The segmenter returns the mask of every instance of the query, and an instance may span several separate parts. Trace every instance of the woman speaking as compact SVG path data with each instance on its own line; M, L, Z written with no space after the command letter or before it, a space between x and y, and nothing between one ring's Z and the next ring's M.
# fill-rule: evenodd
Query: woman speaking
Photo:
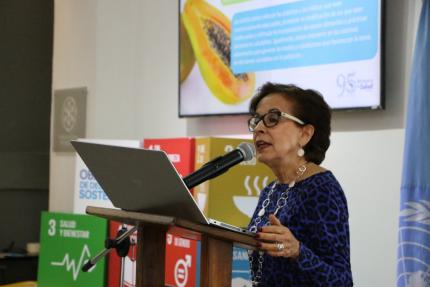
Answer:
M268 166L277 178L262 190L256 209L248 227L250 231L257 232L256 236L259 241L258 250L250 253L251 274L254 286L333 286L340 287L353 285L351 272L348 215L347 203L343 190L332 173L320 166L330 143L331 110L319 93L313 90L305 90L293 85L266 83L258 91L252 100L250 106L251 117L248 122L249 129L253 134L257 160Z

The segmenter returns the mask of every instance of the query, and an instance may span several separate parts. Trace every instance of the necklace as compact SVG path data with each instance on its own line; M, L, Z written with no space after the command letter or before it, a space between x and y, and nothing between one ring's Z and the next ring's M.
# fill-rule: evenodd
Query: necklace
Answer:
M257 251L248 250L249 259L251 275L252 282L252 286L258 286L262 278L262 274L264 259L263 254L264 256L264 251L258 251L258 253L257 262L254 262L253 253ZM262 204L262 206L252 224L249 230L252 232L256 233L260 225L265 226L270 225L270 222L267 220L265 224L261 224L263 216L267 213L267 209L269 205L271 200L271 196L275 190L278 183L277 181L274 181L270 188L268 193ZM278 199L276 203L276 208L273 214L277 216L278 211L282 209L287 203L288 197L290 190L294 187L297 180L303 175L307 168L306 163L298 167L296 171L296 176L294 180L289 184L287 190L283 191L281 195ZM255 273L253 270L254 264L257 264L257 270Z

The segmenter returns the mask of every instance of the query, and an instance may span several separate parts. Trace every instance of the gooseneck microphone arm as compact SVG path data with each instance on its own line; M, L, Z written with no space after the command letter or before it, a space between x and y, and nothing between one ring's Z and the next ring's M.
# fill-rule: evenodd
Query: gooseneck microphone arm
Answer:
M249 143L244 142L239 144L238 148L228 153L223 156L218 157L202 166L201 168L194 172L183 178L183 180L187 187L190 189L207 180L211 179L224 173L231 167L243 161L251 160L254 156L255 151L253 145Z
M183 178L183 180L187 187L190 189L194 187L207 180L211 179L224 173L232 166L242 161L237 155L236 157L231 157L227 158L223 157L218 157L212 161L205 164L201 168L194 172Z

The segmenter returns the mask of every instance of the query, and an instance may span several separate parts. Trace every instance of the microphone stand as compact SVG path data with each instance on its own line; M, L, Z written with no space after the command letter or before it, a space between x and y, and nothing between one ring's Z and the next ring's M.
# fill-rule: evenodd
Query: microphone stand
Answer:
M99 261L114 249L117 251L118 256L122 258L122 265L124 265L124 259L127 255L131 244L129 236L133 234L138 228L135 226L128 230L124 225L117 233L115 239L105 239L105 249L95 256L86 262L81 269L84 273L88 271L96 265L98 261ZM121 276L121 282L123 279L123 269L122 267Z

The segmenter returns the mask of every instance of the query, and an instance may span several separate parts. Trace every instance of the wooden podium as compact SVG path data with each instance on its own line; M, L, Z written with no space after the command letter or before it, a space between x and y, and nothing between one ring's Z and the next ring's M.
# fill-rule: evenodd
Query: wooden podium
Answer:
M244 247L248 249L256 249L257 242L252 236L238 233L207 225L200 224L177 218L137 212L132 212L115 209L94 207L88 206L86 210L88 214L137 226L138 233L137 244L137 268L136 287L145 287L143 286L159 287L164 286L165 272L165 258L166 232L167 232L187 238L197 240L201 240L201 287L216 287L231 286L232 256L233 245Z

